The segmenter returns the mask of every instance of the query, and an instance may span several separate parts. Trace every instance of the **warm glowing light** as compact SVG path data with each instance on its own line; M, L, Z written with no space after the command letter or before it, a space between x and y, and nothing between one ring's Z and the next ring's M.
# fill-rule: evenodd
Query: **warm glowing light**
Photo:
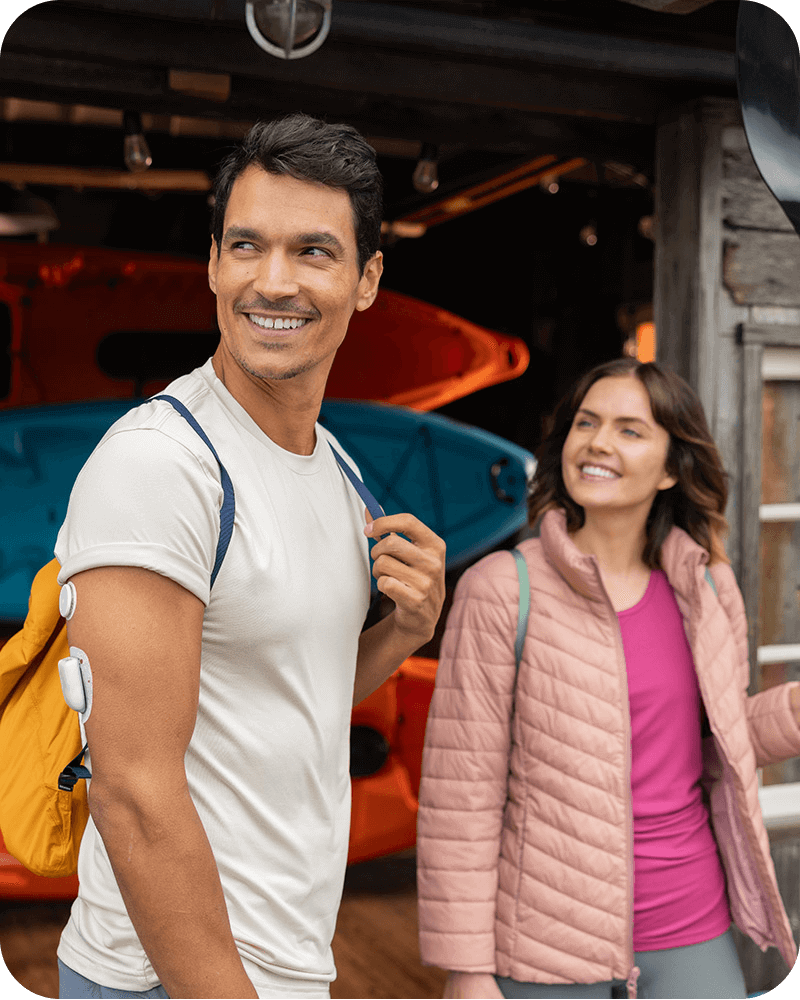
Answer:
M654 323L652 321L639 323L636 328L636 356L639 361L644 363L655 361L656 339L656 332Z

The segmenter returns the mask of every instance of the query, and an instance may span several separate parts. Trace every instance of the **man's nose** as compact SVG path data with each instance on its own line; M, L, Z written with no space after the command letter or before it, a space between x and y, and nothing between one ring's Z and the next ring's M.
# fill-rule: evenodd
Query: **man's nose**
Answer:
M254 290L265 298L273 301L296 296L300 291L297 273L297 265L290 255L278 249L274 249L264 254L258 264L253 284Z

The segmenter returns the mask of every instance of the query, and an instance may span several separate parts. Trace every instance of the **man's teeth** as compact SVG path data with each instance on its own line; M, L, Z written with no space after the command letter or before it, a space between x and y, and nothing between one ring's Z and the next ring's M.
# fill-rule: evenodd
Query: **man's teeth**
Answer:
M599 476L611 479L617 478L617 474L610 470L598 466L584 465L581 469L582 473L593 476Z
M270 317L265 317L252 314L248 314L251 321L257 325L267 329L296 329L304 325L308 320L301 318L291 318L287 317L274 319Z

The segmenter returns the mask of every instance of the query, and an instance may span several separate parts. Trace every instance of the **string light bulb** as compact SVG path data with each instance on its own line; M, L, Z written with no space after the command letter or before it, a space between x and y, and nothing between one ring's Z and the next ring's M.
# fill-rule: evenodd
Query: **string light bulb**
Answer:
M152 158L149 147L143 133L141 117L138 112L125 111L124 116L124 128L125 134L123 151L125 164L130 171L136 173L146 171L152 164Z
M412 176L412 182L414 187L418 192L426 194L434 192L439 187L438 168L438 149L435 145L428 143L423 143L419 159Z

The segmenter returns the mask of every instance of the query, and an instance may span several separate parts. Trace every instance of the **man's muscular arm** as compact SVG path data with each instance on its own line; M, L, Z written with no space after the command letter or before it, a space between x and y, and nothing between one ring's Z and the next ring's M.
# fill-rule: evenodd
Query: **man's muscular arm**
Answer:
M93 775L89 795L90 811L107 851L130 917L146 953L171 998L253 998L257 995L243 967L233 939L217 867L203 826L190 796L183 761L195 724L198 704L203 603L178 584L158 574L139 568L110 567L88 570L72 577L77 593L76 611L68 626L69 642L87 652L93 676L93 707L86 726Z

